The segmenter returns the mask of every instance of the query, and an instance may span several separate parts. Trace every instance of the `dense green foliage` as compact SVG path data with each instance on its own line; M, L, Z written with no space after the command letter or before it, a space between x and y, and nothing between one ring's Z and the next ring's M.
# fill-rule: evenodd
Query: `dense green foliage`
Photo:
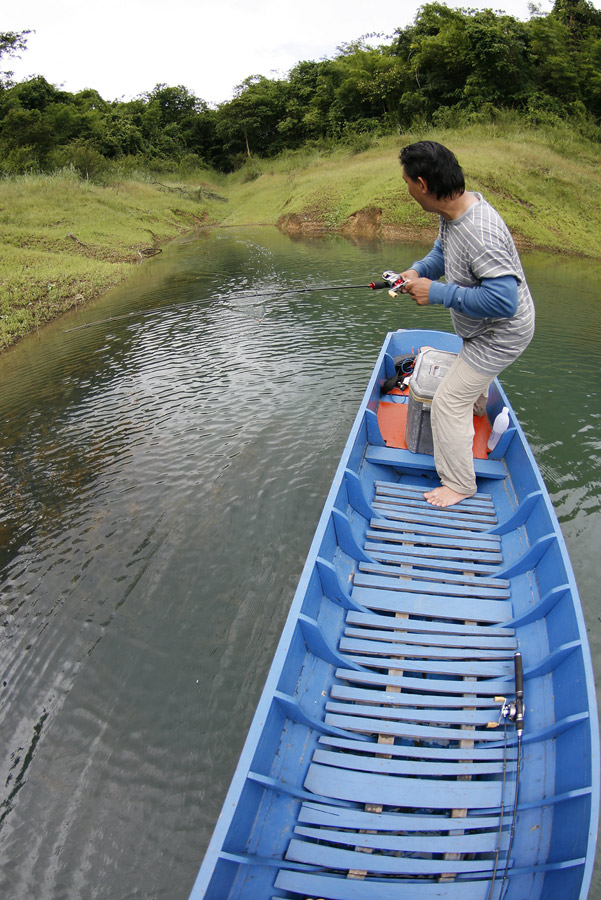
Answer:
M510 109L532 125L565 123L590 139L601 141L601 13L587 0L557 0L548 15L533 6L531 18L524 22L493 10L451 9L438 1L422 6L414 22L375 48L366 38L340 48L335 58L300 62L282 80L250 75L237 89L236 97L213 108L181 86L160 85L132 101L106 101L93 89L70 94L48 83L42 76L14 84L8 72L0 83L0 174L47 171L70 165L87 177L97 178L115 160L123 167L190 168L204 165L231 172L251 156L269 157L310 143L347 142L361 150L372 136L429 125L444 127L493 120ZM0 56L25 50L27 33L0 33Z

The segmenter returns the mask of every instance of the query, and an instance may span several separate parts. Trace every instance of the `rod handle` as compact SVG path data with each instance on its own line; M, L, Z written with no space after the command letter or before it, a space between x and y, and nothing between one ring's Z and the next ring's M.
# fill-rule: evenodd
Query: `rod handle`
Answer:
M518 736L522 735L524 728L524 714L523 691L523 675L522 656L519 651L514 654L515 681L516 689L516 706L515 725Z
M519 651L514 654L515 688L516 686L516 697L523 698L523 675L522 656Z

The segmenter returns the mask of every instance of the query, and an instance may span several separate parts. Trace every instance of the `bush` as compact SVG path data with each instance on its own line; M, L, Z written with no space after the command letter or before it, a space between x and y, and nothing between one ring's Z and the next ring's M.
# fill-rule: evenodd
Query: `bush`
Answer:
M84 143L74 143L58 149L53 152L50 157L50 169L72 167L83 179L91 181L104 181L110 170L110 163L94 148Z

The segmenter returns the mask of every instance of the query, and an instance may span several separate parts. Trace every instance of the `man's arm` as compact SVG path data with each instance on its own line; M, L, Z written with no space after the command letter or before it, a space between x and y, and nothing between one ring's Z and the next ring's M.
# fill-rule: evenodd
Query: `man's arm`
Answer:
M479 286L471 287L463 287L452 284L444 284L433 281L429 288L428 300L430 304L438 304L458 311L474 318L510 318L514 316L517 310L518 302L518 281L514 275L506 275L494 278L483 278Z

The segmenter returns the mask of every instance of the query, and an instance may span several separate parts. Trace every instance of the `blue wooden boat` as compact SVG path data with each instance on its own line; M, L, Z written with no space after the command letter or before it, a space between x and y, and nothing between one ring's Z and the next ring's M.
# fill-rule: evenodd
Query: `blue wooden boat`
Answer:
M406 396L381 394L382 382L394 372L394 359L427 344L452 353L459 349L456 336L428 331L398 331L387 336L337 470L243 751L190 899L323 900L512 900L586 898L594 862L599 801L599 738L593 674L584 620L568 555L548 494L524 435L498 382L491 387L487 415L491 421L505 404L510 410L510 426L488 458L475 459L478 495L444 511L424 502L423 491L437 483L432 456L394 445L383 424L403 412Z

